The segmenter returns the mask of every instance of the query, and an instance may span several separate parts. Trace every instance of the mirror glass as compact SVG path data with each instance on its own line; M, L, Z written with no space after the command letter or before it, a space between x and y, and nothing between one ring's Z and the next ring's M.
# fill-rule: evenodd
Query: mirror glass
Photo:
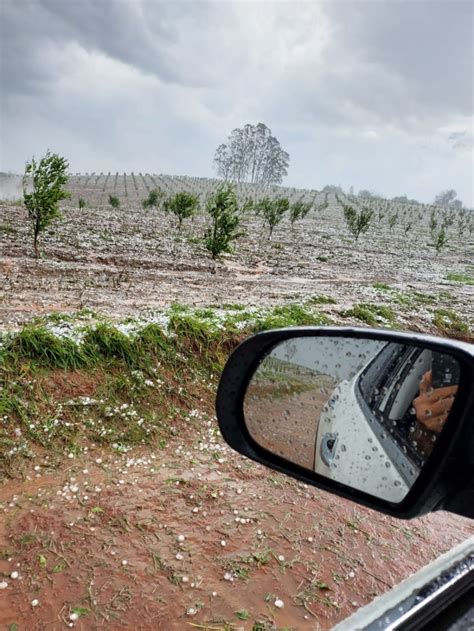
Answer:
M248 387L244 401L244 416L249 433L258 444L285 459L324 476L383 499L398 503L405 497L431 453L455 398L460 375L459 363L451 355L393 342L343 337L296 337L278 344L261 362Z

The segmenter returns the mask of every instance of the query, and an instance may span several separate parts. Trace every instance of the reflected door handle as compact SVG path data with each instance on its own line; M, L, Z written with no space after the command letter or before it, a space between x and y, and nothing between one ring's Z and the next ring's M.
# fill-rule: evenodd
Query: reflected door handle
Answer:
M321 458L326 466L330 467L333 463L334 458L338 439L338 433L330 433L328 432L323 435L320 446L320 452Z

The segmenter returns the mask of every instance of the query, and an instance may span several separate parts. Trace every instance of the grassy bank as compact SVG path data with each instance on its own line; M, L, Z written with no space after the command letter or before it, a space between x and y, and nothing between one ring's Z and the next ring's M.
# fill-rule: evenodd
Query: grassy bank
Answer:
M331 318L320 308L333 303L322 295L300 304L292 304L271 309L250 309L236 303L197 309L176 305L165 311L146 311L138 317L115 322L86 309L73 314L54 314L34 320L15 333L4 333L0 338L0 473L5 476L20 476L38 454L52 466L66 458L75 458L93 448L110 448L123 453L134 447L147 445L164 450L170 437L186 428L200 410L212 416L216 389L220 372L231 350L249 334L277 327L331 324ZM396 324L395 313L381 306L361 304L338 314L343 318L351 317L353 323L388 326ZM432 314L441 334L449 334L462 327L453 313L436 313Z
M53 466L65 457L74 458L92 448L107 447L123 452L135 446L148 445L164 449L170 436L179 432L193 419L198 408L212 414L218 377L225 361L232 349L250 333L280 326L329 323L329 318L312 308L294 305L268 310L245 310L239 305L228 305L219 308L191 309L176 305L165 312L152 312L120 322L112 322L90 311L82 311L75 314L55 314L37 319L14 334L4 334L0 341L1 388L0 393L0 472L5 476L19 475L27 462L39 454Z

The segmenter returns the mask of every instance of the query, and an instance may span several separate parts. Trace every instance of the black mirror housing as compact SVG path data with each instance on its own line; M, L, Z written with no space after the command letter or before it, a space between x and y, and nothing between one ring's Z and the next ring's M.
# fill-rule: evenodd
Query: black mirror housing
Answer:
M467 516L474 516L474 505L465 498L473 497L474 477L474 345L463 342L414 333L403 333L377 329L340 327L296 327L263 332L250 337L237 347L228 360L221 377L216 402L216 409L220 430L227 443L238 452L257 462L309 484L398 518L411 518L435 510L443 509ZM427 462L405 497L397 503L382 499L323 476L286 459L259 445L248 431L244 416L244 398L251 379L263 359L280 343L296 338L318 337L355 338L410 345L449 355L456 359L460 367L460 374L458 390L447 420Z

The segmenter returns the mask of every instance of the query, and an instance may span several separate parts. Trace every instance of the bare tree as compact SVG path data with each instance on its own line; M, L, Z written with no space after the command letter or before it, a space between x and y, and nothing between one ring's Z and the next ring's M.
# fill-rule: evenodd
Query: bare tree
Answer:
M261 122L256 125L247 124L242 128L234 129L228 138L227 144L222 144L217 148L214 158L214 162L218 175L224 179L239 182L248 182L266 185L275 184L280 184L288 172L290 158L288 153L283 150L279 142L272 134L270 129Z

